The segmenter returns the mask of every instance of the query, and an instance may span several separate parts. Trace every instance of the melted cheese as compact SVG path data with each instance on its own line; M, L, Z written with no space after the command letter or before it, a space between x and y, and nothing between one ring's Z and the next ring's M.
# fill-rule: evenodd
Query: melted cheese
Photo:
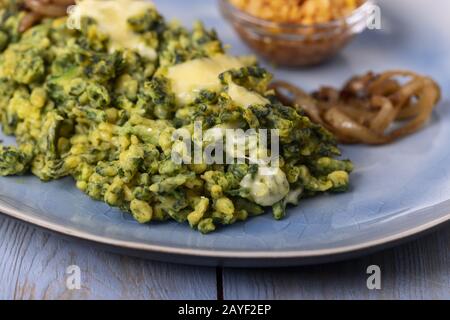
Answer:
M221 86L219 75L224 72L233 69L241 68L245 66L241 59L235 57L224 55L217 55L211 58L204 58L192 60L169 68L167 76L172 85L172 89L176 95L177 101L181 104L187 104L193 101L200 91L204 90L219 91Z
M285 205L288 204L298 205L299 202L299 198L302 194L304 190L301 186L300 188L298 188L289 192L287 196L285 198L284 203Z
M280 168L259 167L258 172L253 179L252 174L247 174L240 183L241 187L245 188L249 190L249 199L262 206L271 206L280 201L288 195L290 190L289 183L285 174Z
M228 89L228 94L233 101L239 106L244 108L248 108L249 106L254 105L260 104L265 105L270 103L266 98L255 92L250 91L243 87L235 84L231 82Z
M124 48L134 50L140 54L152 60L156 59L156 51L152 48L146 45L139 34L134 33L130 28L127 21L131 17L142 13L146 10L155 7L150 1L130 0L83 0L78 1L73 13L71 13L71 18L79 19L82 17L89 17L94 19L98 24L100 31L109 36L110 40L109 50L112 51Z

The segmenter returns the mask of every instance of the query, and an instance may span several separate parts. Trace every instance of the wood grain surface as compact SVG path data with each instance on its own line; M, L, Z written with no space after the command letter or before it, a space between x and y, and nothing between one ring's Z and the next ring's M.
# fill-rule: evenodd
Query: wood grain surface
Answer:
M326 265L309 267L283 269L255 270L224 270L223 279L224 299L450 299L450 225L410 243L366 257L354 260ZM367 285L367 268L372 265L378 265L381 270L381 290L368 290Z
M29 225L0 215L0 299L216 299L216 269L193 267L148 261L107 253L91 246L66 240ZM78 265L81 271L81 290L67 290L66 281L68 276L66 268L72 265Z
M22 222L0 215L0 299L216 299L221 296L225 299L450 299L450 226L446 226L429 235L410 243L363 258L334 264L296 268L274 269L230 269L218 270L222 277L217 280L215 268L191 267L143 260L105 252L88 244L67 240ZM381 267L382 290L369 290L366 285L367 275L366 270L369 265L377 265ZM66 285L67 274L66 270L69 265L78 265L81 271L81 290L69 290Z

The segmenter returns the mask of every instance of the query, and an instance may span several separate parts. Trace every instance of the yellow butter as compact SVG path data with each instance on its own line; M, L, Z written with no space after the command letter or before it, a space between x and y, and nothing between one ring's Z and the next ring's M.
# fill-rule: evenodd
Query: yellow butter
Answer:
M247 108L252 105L258 105L260 104L265 105L270 103L268 99L265 98L259 94L255 92L250 91L243 87L230 82L228 90L228 94L233 101L238 105L244 108Z
M95 20L98 24L100 31L109 36L110 40L110 51L126 48L137 52L141 55L153 60L157 57L156 51L152 48L146 45L141 36L132 31L127 22L129 18L142 13L146 10L154 8L154 6L150 1L130 0L83 0L78 2L74 10L71 14L73 19L79 19L82 17L89 17Z
M232 69L236 69L244 67L244 64L241 59L226 55L217 55L211 58L204 58L192 60L169 68L167 75L167 78L171 81L172 89L176 95L178 103L183 104L187 104L193 101L200 91L205 90L217 91L220 90L221 86L219 75L224 72Z

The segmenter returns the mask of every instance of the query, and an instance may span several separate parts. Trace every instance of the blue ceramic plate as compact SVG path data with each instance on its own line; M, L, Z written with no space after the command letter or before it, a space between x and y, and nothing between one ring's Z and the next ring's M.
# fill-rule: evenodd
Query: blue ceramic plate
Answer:
M378 71L401 68L409 69L432 76L442 85L444 97L429 124L423 131L391 145L379 147L352 146L343 148L344 156L353 159L357 169L352 176L352 190L344 194L323 196L302 202L299 207L290 209L286 218L278 223L269 215L259 217L225 228L206 236L174 222L146 225L139 225L127 215L102 203L93 201L76 189L71 178L44 184L33 176L0 178L0 211L17 218L61 233L89 240L152 258L196 264L222 264L238 266L276 266L328 261L356 252L387 244L418 233L450 220L450 22L448 15L450 4L447 0L434 0L432 7L428 1L415 0L382 1L382 30L365 32L339 56L329 63L318 68L303 70L277 70L270 66L276 77L296 83L309 90L323 84L340 85L351 75L371 70ZM195 19L201 19L209 26L215 27L224 41L232 45L232 52L236 54L250 53L219 14L215 1L161 1L156 1L166 17L177 18L189 26ZM13 142L11 138L0 137L7 142Z

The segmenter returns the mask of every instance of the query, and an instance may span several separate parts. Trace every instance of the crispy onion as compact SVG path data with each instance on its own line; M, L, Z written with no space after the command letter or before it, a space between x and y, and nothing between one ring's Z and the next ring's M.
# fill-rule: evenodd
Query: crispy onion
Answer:
M65 16L67 13L67 8L71 5L75 5L75 0L24 0L24 4L25 10L29 12L22 20L19 28L22 33L43 19L48 17L52 18Z
M368 73L362 76L357 76L349 80L341 90L328 87L323 87L314 93L310 94L291 84L281 81L273 82L271 87L282 102L289 105L294 105L310 117L312 121L323 126L333 133L341 143L361 143L373 145L387 144L421 129L428 122L434 108L441 98L441 90L437 83L430 78L407 71L389 71L381 74Z

